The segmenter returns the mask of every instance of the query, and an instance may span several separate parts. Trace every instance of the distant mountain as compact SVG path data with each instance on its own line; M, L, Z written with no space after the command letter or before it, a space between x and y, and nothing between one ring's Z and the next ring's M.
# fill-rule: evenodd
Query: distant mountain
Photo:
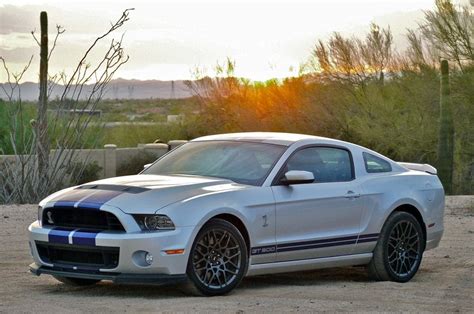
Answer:
M140 99L159 98L163 99L180 98L186 98L192 96L191 92L187 87L182 80L172 81L148 80L144 81L138 80L128 80L119 78L110 82L104 95L103 99ZM39 95L39 88L38 83L26 82L20 85L21 97L24 100L37 100ZM51 93L50 100L61 96L64 89L63 85L58 85ZM0 98L7 99L3 88L8 91L11 89L7 83L0 83ZM91 92L92 85L86 85L82 93L82 98L86 98ZM19 95L16 92L16 97Z

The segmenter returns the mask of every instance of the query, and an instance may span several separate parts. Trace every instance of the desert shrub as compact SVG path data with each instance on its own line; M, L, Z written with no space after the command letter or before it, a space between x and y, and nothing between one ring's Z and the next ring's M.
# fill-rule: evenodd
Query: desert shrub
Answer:
M100 178L100 173L103 168L101 167L95 161L85 164L81 162L75 162L70 165L65 173L70 177L70 185L74 185L81 184L97 180Z
M35 117L34 107L31 103L12 101L7 102L0 99L0 154L11 155L9 154L14 154L14 148L12 145L12 141L15 143L16 149L20 153L25 151L28 144L28 139L33 135L32 127L29 121ZM21 114L16 115L13 113L21 111Z
M117 176L132 175L137 174L141 171L143 170L144 165L154 162L157 158L153 155L149 153L140 153L129 159L128 159L126 163L124 163L117 168L117 173L116 171Z

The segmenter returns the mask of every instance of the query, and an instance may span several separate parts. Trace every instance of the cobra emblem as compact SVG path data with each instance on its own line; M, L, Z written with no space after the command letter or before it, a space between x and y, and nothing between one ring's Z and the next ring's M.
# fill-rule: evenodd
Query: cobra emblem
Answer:
M50 224L54 224L54 222L52 216L52 212L50 211L47 212L48 222Z

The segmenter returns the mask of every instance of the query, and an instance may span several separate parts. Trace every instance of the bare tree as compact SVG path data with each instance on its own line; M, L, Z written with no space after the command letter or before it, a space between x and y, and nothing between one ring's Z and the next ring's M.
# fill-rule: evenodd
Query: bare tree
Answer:
M364 40L356 38L345 38L339 33L334 33L327 43L319 40L312 53L312 57L309 63L310 68L316 73L320 73L324 77L328 79L348 83L352 85L363 85L368 81L374 79L383 80L384 73L390 70L393 59L394 52L393 45L393 38L390 29L381 29L377 24L372 24L370 31Z
M21 134L27 134L28 126L22 125L18 126L19 116L25 114L22 107L20 81L23 75L28 69L31 62L20 73L11 74L3 58L0 59L7 74L8 88L4 88L4 92L7 96L8 105L16 104L11 114L10 138L15 153L9 160L5 161L0 169L0 203L19 202L17 203L35 202L66 184L65 179L70 166L78 161L85 145L84 138L87 130L92 124L93 116L87 113L95 110L115 73L129 58L124 52L122 45L123 35L117 39L113 38L103 53L102 59L96 61L90 60L91 52L99 49L99 44L128 21L130 9L126 9L122 14L103 34L97 37L85 52L70 76L63 73L52 75L47 75L47 85L41 84L40 109L41 113L48 109L47 103L51 91L55 89L62 89L61 97L57 100L57 105L45 132L43 128L38 126L42 121L31 121L37 131L26 137L26 141L20 141ZM40 161L39 150L51 144L54 149L47 160L43 160L43 168L39 167ZM42 50L41 56L50 58L55 47L59 36L64 32L61 26L56 26L57 32L51 50L47 51ZM40 42L32 31L34 38L39 45L44 38L43 28ZM40 134L47 138L40 140ZM51 136L55 134L53 143ZM40 115L38 120L45 118ZM44 166L46 162L46 172Z
M425 39L439 52L441 58L454 61L460 69L463 69L465 63L474 62L474 11L470 8L466 6L456 8L451 0L436 0L436 10L425 12L425 18L426 22L419 26Z
M409 28L407 35L408 47L404 54L398 57L399 61L403 63L400 68L404 69L419 70L427 68L432 69L436 68L439 58L438 52L430 43L425 40L421 32L417 30L410 30Z

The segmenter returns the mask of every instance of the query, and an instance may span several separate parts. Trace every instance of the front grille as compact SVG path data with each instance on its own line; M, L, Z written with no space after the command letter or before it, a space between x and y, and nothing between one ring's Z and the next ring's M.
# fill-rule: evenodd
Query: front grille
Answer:
M42 220L43 225L65 227L100 230L104 230L125 231L124 227L115 215L105 211L93 210L85 208L57 207L44 209Z
M87 247L53 244L37 241L36 244L37 250L42 261L46 263L54 264L55 267L64 267L68 268L75 267L79 269L111 269L117 267L119 259L119 248L115 247Z

